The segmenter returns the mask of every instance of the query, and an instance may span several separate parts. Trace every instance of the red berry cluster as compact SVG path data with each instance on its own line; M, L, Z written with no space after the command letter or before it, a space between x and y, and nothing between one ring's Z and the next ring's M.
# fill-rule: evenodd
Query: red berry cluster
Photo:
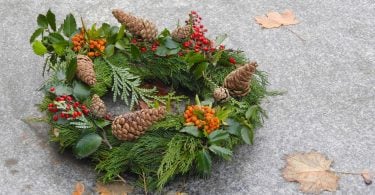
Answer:
M48 106L48 110L52 113L54 113L53 120L56 121L60 118L65 119L75 119L82 116L83 114L86 115L89 113L89 109L85 105L73 100L72 96L62 95L64 96L60 96L56 97L54 102L49 104ZM54 91L52 90L51 90L49 91Z
M191 35L189 40L183 43L183 47L190 49L192 49L196 52L213 52L217 49L215 49L212 41L207 38L206 38L205 34L207 30L201 22L202 18L194 11L190 11L192 12L188 15L190 16L190 20L189 21L185 21L188 25L192 25L192 29L193 31Z
M230 56L229 61L231 64L236 64L236 59L232 57L231 58Z
M137 39L136 40L135 38L131 40L131 44L133 44L139 48L142 53L144 53L148 51L148 49L147 45L146 45L143 43L142 42L138 42ZM160 42L156 41L151 45L151 51L155 52L160 44L158 43Z

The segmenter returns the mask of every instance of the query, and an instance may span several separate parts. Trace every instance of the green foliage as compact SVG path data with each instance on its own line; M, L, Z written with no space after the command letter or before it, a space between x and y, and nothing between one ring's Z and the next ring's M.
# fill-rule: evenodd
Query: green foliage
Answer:
M95 67L94 65L94 69L96 76L97 81L96 83L91 89L92 93L97 95L102 96L106 94L108 90L112 85L113 80L111 75L112 73L111 69L102 58L96 58L94 61Z
M59 143L60 147L60 151L62 152L67 148L73 147L77 142L79 139L81 133L74 128L69 126L58 125L54 125L51 131L53 131L54 128L56 128L58 132L58 136L55 136L53 132L51 132L51 141Z
M65 21L64 19L63 27L63 31L65 36L69 37L77 31L77 28L76 21L73 15L72 14L68 14L70 15L67 15Z
M53 97L49 96L50 95L45 95L40 104L37 104L39 111L42 112L46 111L48 109L48 105L54 101Z
M171 178L177 174L183 174L188 172L191 168L196 157L196 153L203 147L201 143L200 139L193 137L185 135L177 135L168 143L168 147L164 155L157 173L159 179L158 186L160 190Z
M45 54L46 52L47 54L47 48L45 47L41 41L35 40L37 41L33 41L32 46L34 53L38 55L42 55L41 56Z
M102 139L98 134L94 133L90 133L82 137L77 143L74 148L74 152L78 158L84 158L90 155L96 151L101 144L102 140Z
M125 103L125 104L130 106L130 109L133 109L133 106L137 104L139 100L143 100L148 104L152 103L152 99L158 99L155 95L156 89L148 89L140 87L141 83L141 78L129 72L129 68L120 68L113 65L107 60L106 61L111 68L112 69L113 83L112 89L113 93L113 101L116 101L118 95ZM129 101L130 98L130 103Z

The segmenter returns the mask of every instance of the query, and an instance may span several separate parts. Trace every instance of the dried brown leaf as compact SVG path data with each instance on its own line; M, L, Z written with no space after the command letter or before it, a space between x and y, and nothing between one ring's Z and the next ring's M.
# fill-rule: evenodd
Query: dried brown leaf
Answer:
M85 190L84 184L80 182L77 182L75 186L75 188L73 192L72 191L72 195L83 195L83 194Z
M312 151L307 153L297 153L287 156L286 161L287 162L286 166L283 170L283 176L287 181L294 182L298 182L301 184L300 189L302 192L319 193L324 190L329 191L336 191L338 184L339 177L332 171L330 170L330 166L333 160L328 160L325 156L317 152Z
M366 169L361 172L361 176L363 177L365 183L368 185L372 184L373 173L372 173L368 170Z
M266 14L266 16L256 16L255 19L258 24L265 28L276 28L281 26L282 25L291 25L296 24L300 21L296 20L294 13L290 10L285 10L285 11L281 13L272 11Z
M96 191L101 195L127 195L127 194L132 192L133 191L133 187L123 182L113 182L109 184L105 184L98 182L96 184Z

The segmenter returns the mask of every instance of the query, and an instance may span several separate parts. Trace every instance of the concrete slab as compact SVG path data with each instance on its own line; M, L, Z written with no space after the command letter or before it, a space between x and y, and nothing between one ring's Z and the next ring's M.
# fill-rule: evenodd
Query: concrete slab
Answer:
M233 161L216 163L211 177L206 180L191 178L187 181L186 190L193 194L298 194L298 185L283 181L279 170L284 166L283 156L291 152L316 150L324 153L335 160L334 169L342 171L359 171L365 168L375 170L375 136L374 132L375 100L375 4L374 0L353 1L345 0L317 1L245 0L227 1L223 0L191 1L164 0L158 1L139 0L135 1L94 1L88 0L78 1L66 0L54 1L0 0L0 16L1 20L0 39L0 127L1 147L0 166L0 194L70 194L74 184L78 179L90 185L95 181L95 176L87 163L74 160L68 156L61 155L49 145L46 137L47 127L31 128L20 120L25 117L39 114L33 105L41 100L41 94L35 90L42 82L41 71L43 60L33 54L28 40L36 25L35 21L38 13L45 12L50 8L56 13L57 19L61 21L69 11L76 16L82 16L88 23L99 22L116 23L111 14L111 8L122 8L155 21L159 27L175 27L177 19L184 20L189 10L196 10L203 16L203 20L212 36L224 33L230 35L226 46L243 49L251 59L258 61L261 69L270 73L271 89L285 90L288 94L270 99L263 104L270 115L263 128L257 131L255 145L237 148ZM271 10L282 11L287 8L294 10L301 23L291 27L267 30L262 29L254 22L253 17ZM359 176L343 176L340 182L340 189L337 194L375 194L375 185L366 186ZM170 189L177 189L178 182L171 184Z

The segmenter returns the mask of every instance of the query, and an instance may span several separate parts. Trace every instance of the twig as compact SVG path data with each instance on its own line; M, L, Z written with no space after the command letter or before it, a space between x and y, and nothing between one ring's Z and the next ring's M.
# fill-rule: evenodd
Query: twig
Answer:
M344 174L353 175L361 175L361 173L345 172L339 171L332 171L332 172L340 174Z
M110 143L107 138L106 133L104 129L102 129L103 131L102 130L103 134L103 142L107 144L110 150L111 148L112 150L112 147Z
M142 170L142 175L144 186L144 191L145 195L147 195L148 194L147 187L146 179L143 171Z
M118 174L117 176L123 183L127 184L126 180L121 176Z
M287 27L284 28L286 29L292 33L296 36L302 41L305 42L306 40L302 38L299 34Z

